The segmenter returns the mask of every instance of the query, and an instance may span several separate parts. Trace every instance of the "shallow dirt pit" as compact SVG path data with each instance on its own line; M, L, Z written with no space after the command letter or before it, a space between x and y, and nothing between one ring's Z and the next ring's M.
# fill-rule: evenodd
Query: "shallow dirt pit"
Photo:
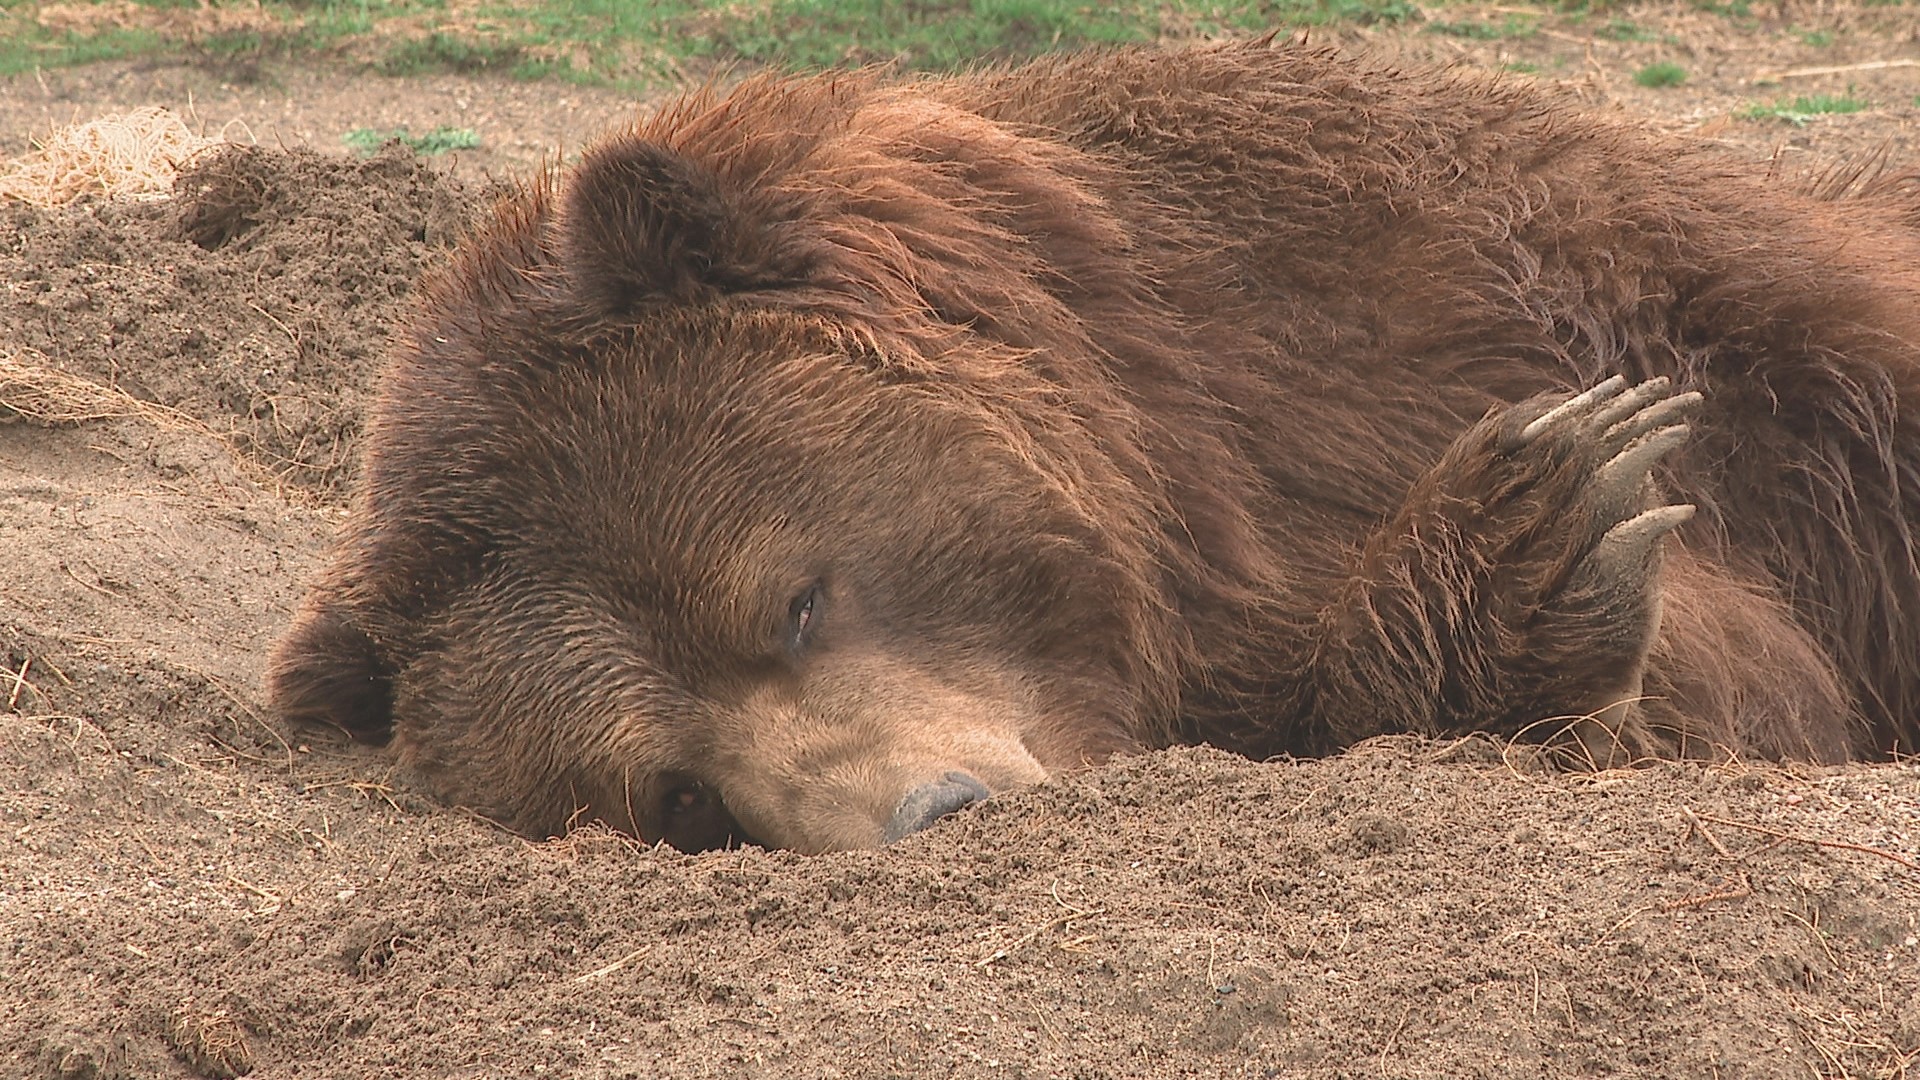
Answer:
M6 207L0 265L0 599L0 1075L28 1077L415 1076L431 1077L1902 1076L1920 1067L1920 771L1906 763L1825 770L1683 765L1582 777L1542 772L1523 749L1382 739L1331 761L1255 764L1203 749L1148 755L979 806L888 851L805 858L750 849L688 858L592 830L536 844L413 794L380 753L288 732L262 710L259 668L338 518L381 345L418 273L441 260L491 193L488 179L391 152L366 160L294 149L234 148L199 160L165 202Z

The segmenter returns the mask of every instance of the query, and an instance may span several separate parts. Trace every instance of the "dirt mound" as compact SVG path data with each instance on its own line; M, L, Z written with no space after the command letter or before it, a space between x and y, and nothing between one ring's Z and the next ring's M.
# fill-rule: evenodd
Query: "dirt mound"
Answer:
M1871 853L1778 840L1774 832L1912 846L1920 777L1897 767L1818 774L1674 768L1588 779L1534 777L1502 767L1491 744L1384 743L1326 762L1262 766L1203 750L1149 756L992 804L890 851L810 858L754 850L689 858L592 831L537 845L345 775L367 765L301 753L296 767L130 760L107 739L40 728L13 749L64 780L5 807L18 847L9 1015L17 1075L230 1075L249 1063L271 1076L1057 1076L1636 1075L1713 1076L1892 1075L1920 1039L1920 967L1914 961L1920 874Z
M1492 743L1375 742L1334 760L1261 765L1199 749L1138 758L975 808L890 850L810 859L752 850L686 857L592 830L537 844L412 794L379 753L292 736L260 712L259 668L337 518L360 408L385 333L418 271L441 256L483 197L397 153L357 162L266 149L230 149L197 164L168 203L6 208L0 395L19 394L0 431L0 1075L27 1077L308 1076L1067 1077L1603 1074L1697 1076L1904 1075L1920 1048L1920 769L1901 765L1817 771L1673 766L1584 778L1546 774Z
M0 309L0 339L56 368L123 390L137 399L169 405L216 428L277 481L332 502L350 477L361 407L400 304L422 271L449 250L487 194L434 170L397 145L365 161L225 143L193 160L177 177L174 199L161 202L90 201L53 210L0 202L0 219L12 239L0 265L10 290Z

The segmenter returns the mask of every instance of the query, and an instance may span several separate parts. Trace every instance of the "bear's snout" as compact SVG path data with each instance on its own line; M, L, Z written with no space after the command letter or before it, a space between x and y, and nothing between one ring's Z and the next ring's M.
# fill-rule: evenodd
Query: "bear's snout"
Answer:
M884 842L890 844L928 827L940 818L989 796L989 791L980 781L963 772L949 771L942 780L919 785L905 796L883 830Z

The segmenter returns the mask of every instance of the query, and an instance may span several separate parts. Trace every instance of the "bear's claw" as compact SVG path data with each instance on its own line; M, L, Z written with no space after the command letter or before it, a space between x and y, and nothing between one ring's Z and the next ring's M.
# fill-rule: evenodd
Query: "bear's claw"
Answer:
M1514 449L1531 444L1542 434L1565 419L1583 413L1598 403L1618 395L1625 384L1625 378L1616 375L1550 408L1528 422L1520 431L1517 438L1507 449Z
M1592 577L1618 578L1629 574L1637 567L1643 566L1659 539L1694 517L1695 507L1691 504L1674 504L1652 508L1617 524L1607 531L1585 561L1582 570Z
M1604 520L1619 521L1645 506L1647 480L1654 466L1688 439L1691 430L1685 425L1673 425L1657 429L1633 442L1610 458L1595 474L1596 501Z
M1685 418L1702 404L1702 395L1694 391L1675 393L1671 380L1662 376L1631 385L1621 376L1613 376L1528 418L1527 413L1544 408L1539 401L1520 406L1502 442L1506 453L1519 453L1551 441L1558 450L1598 461L1584 495L1597 529L1621 529L1648 507L1648 479L1654 467L1691 437ZM1666 524L1654 529L1647 543L1682 523L1693 512L1689 506L1683 515L1665 514L1650 520ZM1646 525L1623 531L1621 543L1638 536Z

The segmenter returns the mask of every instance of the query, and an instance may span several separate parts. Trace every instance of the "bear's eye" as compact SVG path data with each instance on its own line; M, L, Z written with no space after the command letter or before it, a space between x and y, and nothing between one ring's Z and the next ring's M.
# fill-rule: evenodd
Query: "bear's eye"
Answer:
M821 604L821 587L815 582L793 599L789 607L788 640L792 648L799 649L807 643L810 631L817 623Z

